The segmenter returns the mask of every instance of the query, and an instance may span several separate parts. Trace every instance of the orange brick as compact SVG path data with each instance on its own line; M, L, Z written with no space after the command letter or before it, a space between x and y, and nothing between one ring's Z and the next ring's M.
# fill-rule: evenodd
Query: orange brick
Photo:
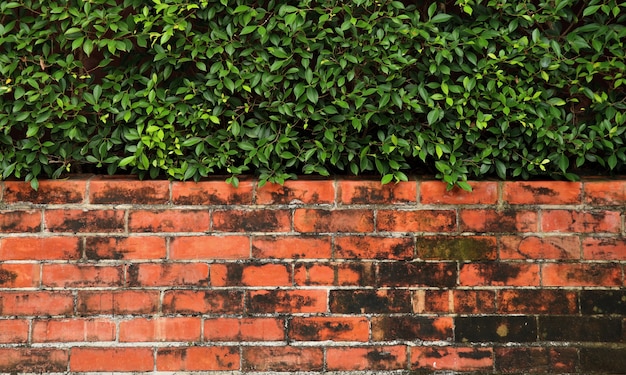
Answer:
M495 291L481 290L453 290L454 306L454 312L461 314L490 314L495 313L496 309L495 299Z
M452 297L449 290L429 290L419 289L421 290L411 291L412 312L417 314L432 313L444 313L452 311L451 310Z
M250 238L246 236L196 236L192 237L176 237L172 239L170 250L170 258L178 260L181 259L191 259L195 260L204 259L242 259L250 257Z
M0 348L0 372L7 373L54 373L52 372L65 373L67 370L67 365L69 357L67 350L63 349L37 348Z
M59 180L40 180L38 190L33 190L29 182L17 181L5 181L4 184L5 189L2 199L5 203L9 203L24 202L38 204L59 204L80 203L84 202L86 189L86 181L81 179L71 179Z
M215 231L230 232L289 232L291 229L291 216L288 210L259 209L255 210L240 210L234 209L232 210L219 210L214 212L212 217L213 223L212 229Z
M185 182L172 182L172 200L174 204L181 205L224 205L251 204L252 202L254 181L250 180L241 180L237 188L223 180L217 180L213 181Z
M581 203L582 193L582 183L578 182L544 181L516 181L514 182L505 182L503 190L503 200L510 204L577 204Z
M125 371L129 372L150 371L154 370L154 358L152 348L98 348L76 347L71 349L70 366L70 370L75 372L98 371Z
M40 285L40 264L25 263L25 264L18 263L10 264L0 264L0 287L5 288L15 288L36 287Z
M369 338L369 323L366 318L358 317L294 317L290 322L288 335L290 340L301 341L323 341L327 340L338 341L359 341L366 342Z
M130 212L128 228L132 232L150 232L154 233L163 232L205 232L209 230L210 222L209 211L189 210L181 210L169 209L167 210L135 210Z
M159 291L79 291L78 296L78 312L83 315L100 314L113 314L117 315L130 314L144 314L155 313L158 309Z
M583 258L591 260L618 260L616 261L626 260L626 241L622 238L594 238L590 237L583 240Z
M80 243L80 239L76 237L46 237L42 238L18 237L0 238L0 261L5 260L78 260L82 255L82 249Z
M455 205L472 204L493 204L497 203L498 195L498 183L486 181L476 182L468 182L472 188L471 192L466 191L456 187L451 190L447 190L447 183L439 181L420 181L420 191L421 203L426 204L451 204Z
M201 319L198 317L156 317L152 319L137 318L120 322L119 329L119 342L138 342L177 341L196 342L200 340L201 336Z
M482 233L489 232L501 233L506 232L533 232L537 231L538 216L536 212L530 211L507 210L503 211L479 209L477 210L461 210L459 214L460 226L460 230L464 232L478 232Z
M565 315L576 314L578 311L578 296L576 292L560 290L523 289L519 290L502 290L498 292L498 313L503 314L536 314Z
M283 319L269 318L262 318L212 318L204 320L204 337L205 341L281 341L285 339L285 331Z
M158 348L157 353L156 366L158 371L205 371L228 370L239 370L240 358L239 349L236 347L224 347L213 346L209 347L193 347L171 348Z
M456 230L456 212L452 210L379 210L377 217L377 231L402 232L448 232Z
M107 319L92 319L75 318L71 319L61 319L35 320L33 323L32 342L47 342L51 343L58 342L89 342L114 341L116 336L116 327L115 322Z
M274 286L287 286L292 285L290 268L284 264L252 264L231 263L227 264L213 264L211 267L211 286L263 286L267 287Z
M150 287L157 286L183 286L187 285L202 286L208 286L209 270L209 266L205 263L143 263L139 264L132 264L127 267L127 284L132 287L146 286Z
M145 180L140 182L136 179L131 177L121 176L100 176L90 180L89 197L89 202L93 204L164 204L169 202L169 181L163 180Z
M223 290L208 290L204 291L186 290L174 290L170 291L166 291L163 298L163 313L170 314L205 314L209 313L220 314L238 314L243 312L243 295L241 291Z
M542 285L547 286L574 286L578 287L585 286L601 286L605 287L616 286L623 286L621 267L617 264L599 264L590 263L586 264L542 264Z
M335 276L335 267L329 264L311 263L302 263L296 265L294 269L294 281L296 285L324 285L328 286L334 284Z
M323 348L318 348L283 346L277 347L260 347L251 346L243 348L242 370L247 371L319 371L323 370Z
M367 262L343 262L338 264L337 269L337 285L344 286L367 286L374 285L375 281L375 268L373 263Z
M31 291L27 292L0 292L0 316L28 316L69 315L73 314L74 306L74 299L71 293L60 291Z
M260 237L253 237L252 242L252 256L256 259L268 258L277 259L327 259L331 257L331 244L330 237L294 236L264 236Z
M281 184L268 183L257 189L256 200L256 204L290 204L294 203L303 204L325 204L334 203L335 195L334 181L330 180L291 180Z
M626 201L626 181L620 181L584 181L583 185L585 193L585 203L600 206L623 206Z
M125 212L121 210L82 210L61 209L57 210L46 210L44 214L46 229L52 232L69 232L76 233L91 232L114 233L120 233L125 231Z
M543 237L531 236L527 237L507 236L503 236L501 240L500 259L527 259L532 260L555 259L580 259L581 247L580 238L572 236L565 237L557 236Z
M335 245L336 249L335 254L335 258L378 259L413 259L415 246L413 239L409 237L390 238L386 237L358 236L345 236L335 238Z
M91 287L114 287L123 285L123 270L121 266L96 266L84 264L44 264L42 272L42 283L44 286L55 287L76 288Z
M338 193L339 203L346 204L387 204L410 203L416 202L417 192L417 185L415 181L409 182L402 182L384 185L379 181L369 181L358 179L356 180L340 180L338 183Z
M7 211L0 211L0 233L26 233L41 232L41 211L37 210Z
M327 360L327 370L332 371L380 371L403 370L407 369L407 361L408 359L406 346L398 345L394 346L353 347L331 347L327 349L326 362Z
M113 259L120 260L142 260L165 259L167 251L165 237L149 237L143 236L141 237L87 237L85 252L88 259L93 260Z
M294 215L294 227L296 231L304 233L318 233L341 232L372 232L374 228L374 221L373 212L369 210L353 209L336 210L318 209L296 209Z
M29 327L29 322L26 320L21 320L12 319L8 320L0 320L0 344L6 344L25 343L28 341Z
M307 289L305 290L256 290L248 292L246 310L250 313L257 314L274 313L319 313L327 311L327 290L317 290Z
M427 370L434 370L475 371L479 370L484 371L491 372L494 363L493 356L493 349L489 348L448 347L422 347L416 346L411 348L411 365L412 369Z
M547 210L542 213L542 231L547 232L582 233L598 233L602 232L609 233L619 233L621 230L621 219L620 212L616 211L599 211L585 212L562 210Z
M466 263L461 265L459 276L460 285L467 286L539 286L539 266L536 264L520 263L490 262L488 263Z

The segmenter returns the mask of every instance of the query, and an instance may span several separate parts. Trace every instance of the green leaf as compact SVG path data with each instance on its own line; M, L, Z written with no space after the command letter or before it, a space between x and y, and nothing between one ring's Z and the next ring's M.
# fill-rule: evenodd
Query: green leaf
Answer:
M306 90L306 95L308 100L314 104L316 104L317 103L319 98L317 90L313 87L308 87Z
M386 174L382 177L381 181L382 182L380 183L384 185L389 183L393 180L394 176L393 174Z
M452 17L451 15L441 13L436 15L431 19L432 24L433 23L440 23L449 21Z

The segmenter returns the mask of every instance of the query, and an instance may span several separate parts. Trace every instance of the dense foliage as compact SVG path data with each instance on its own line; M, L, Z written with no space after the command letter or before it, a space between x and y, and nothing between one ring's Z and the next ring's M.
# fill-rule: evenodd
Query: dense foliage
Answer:
M574 179L579 170L623 171L626 163L626 3L615 0L493 0L405 1L371 0L342 1L84 0L17 0L0 2L0 166L3 178L15 177L36 182L40 176L60 177L63 173L88 169L178 179L193 179L224 172L234 184L239 174L256 173L262 181L281 182L298 174L376 174L385 182L406 179L408 173L429 171L450 184L467 188L466 179L490 176L527 179L540 174Z

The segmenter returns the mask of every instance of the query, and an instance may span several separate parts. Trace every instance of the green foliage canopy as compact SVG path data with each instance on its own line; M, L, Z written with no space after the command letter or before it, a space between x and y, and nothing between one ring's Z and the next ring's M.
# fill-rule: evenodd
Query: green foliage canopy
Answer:
M55 177L90 166L112 173L133 173L154 178L193 179L224 172L235 185L240 174L256 173L262 181L282 182L299 174L376 174L385 182L405 180L412 171L430 171L449 184L467 188L466 179L493 176L524 179L547 175L575 179L578 170L621 171L626 163L626 64L626 3L613 0L522 0L390 1L386 0L326 1L95 0L1 1L0 6L0 167L2 178L19 177L36 184L39 176Z

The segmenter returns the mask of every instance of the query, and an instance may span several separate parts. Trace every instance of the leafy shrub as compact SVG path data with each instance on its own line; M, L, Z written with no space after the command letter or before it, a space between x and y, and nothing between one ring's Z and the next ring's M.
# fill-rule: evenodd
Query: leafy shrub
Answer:
M257 173L261 181L281 182L300 173L327 175L331 173L376 174L385 182L407 179L407 172L430 170L447 183L467 188L466 179L496 175L502 179L550 175L574 180L580 168L598 171L622 171L625 165L626 77L626 3L613 0L571 0L519 1L493 0L419 1L361 0L346 2L333 0L265 1L101 0L1 1L0 6L0 164L3 178L24 178L36 186L38 176L53 177L91 167L111 173L133 173L142 176L193 179L224 172L232 183L243 173Z

